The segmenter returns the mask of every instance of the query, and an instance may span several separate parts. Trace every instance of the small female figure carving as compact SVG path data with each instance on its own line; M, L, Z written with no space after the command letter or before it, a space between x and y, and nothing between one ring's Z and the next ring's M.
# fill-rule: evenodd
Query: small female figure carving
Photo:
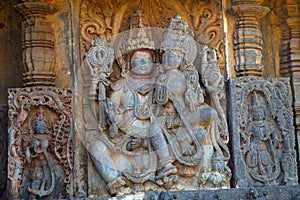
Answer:
M36 199L36 196L42 197L50 194L53 192L55 184L55 173L53 169L54 165L49 155L48 151L50 147L49 141L51 141L51 136L47 134L47 127L46 120L43 115L40 108L37 113L36 119L34 120L33 127L34 132L33 137L25 151L26 160L30 171L30 185L27 189L30 194L30 199Z
M251 94L253 110L252 108L252 121L248 124L247 129L247 139L246 143L248 152L246 154L246 163L248 167L250 175L255 179L261 182L271 182L277 179L280 174L280 165L276 155L276 149L278 146L280 140L278 130L273 121L267 121L265 111L262 104L257 99L259 94Z

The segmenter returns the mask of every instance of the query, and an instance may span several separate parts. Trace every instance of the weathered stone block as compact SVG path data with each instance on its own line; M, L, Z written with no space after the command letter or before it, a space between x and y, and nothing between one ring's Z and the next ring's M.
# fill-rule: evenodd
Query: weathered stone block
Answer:
M9 125L8 132L9 136L8 149L8 187L9 197L13 199L34 199L38 197L43 197L43 199L64 198L72 196L72 180L73 156L72 141L73 137L72 128L72 94L71 90L52 87L32 87L26 88L9 89L9 109L8 113L9 119Z
M292 103L291 91L288 78L270 78L266 79L253 77L244 77L242 78L232 78L230 81L230 113L231 123L232 157L234 166L233 181L235 187L263 186L268 185L286 185L297 184L298 179L297 172L294 129L293 124L293 114L291 105Z

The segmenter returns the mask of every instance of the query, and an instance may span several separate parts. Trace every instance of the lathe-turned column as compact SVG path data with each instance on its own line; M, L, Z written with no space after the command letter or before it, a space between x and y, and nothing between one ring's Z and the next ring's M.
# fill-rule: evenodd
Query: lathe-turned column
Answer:
M49 21L46 20L46 16L55 12L56 12L56 7L48 2L42 2L37 1L33 2L26 2L16 5L15 8L21 13L25 20L22 23L22 43L23 55L24 75L23 73L24 86L38 86L43 85L54 86L55 76L54 68L55 66L54 38L54 32Z
M259 26L259 22L260 18L264 16L269 11L268 7L259 6L264 0L248 0L244 1L240 0L233 0L233 4L232 8L234 12L237 17L235 34L234 43L235 58L236 62L235 66L236 76L247 76L251 75L256 76L261 76L263 70L262 57L262 43L263 45L262 35Z
M281 34L280 60L280 76L290 77L293 96L293 105L295 121L295 132L297 136L298 140L298 149L300 149L300 5L298 0L289 0L282 6L276 10L276 13L282 20L279 26L282 31ZM298 162L299 164L300 154L298 150ZM299 172L299 166L298 169Z
M232 182L234 187L244 187L278 185L293 185L297 184L298 178L295 145L295 138L293 126L292 96L289 78L266 78L262 77L262 72L264 67L262 62L263 42L262 34L259 27L259 21L270 9L262 6L263 0L233 0L233 4L232 9L237 17L234 44L235 59L236 63L235 68L237 78L232 78L229 82L229 89L230 105L229 110L232 158L233 166L233 177Z

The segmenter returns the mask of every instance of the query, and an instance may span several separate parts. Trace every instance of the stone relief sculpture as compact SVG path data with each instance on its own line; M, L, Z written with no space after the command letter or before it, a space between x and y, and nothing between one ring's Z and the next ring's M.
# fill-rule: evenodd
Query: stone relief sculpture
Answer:
M90 98L93 112L98 124L98 133L87 146L94 168L103 179L111 196L150 190L177 189L184 188L187 184L192 188L229 188L229 183L231 172L227 165L229 158L229 151L227 147L228 137L227 124L224 111L218 108L218 98L215 94L214 108L204 102L204 89L200 86L199 73L193 63L197 54L197 48L192 32L178 14L172 19L163 39L160 43L158 52L154 43L147 19L139 10L132 14L130 24L130 30L120 37L122 41L106 44L102 38L96 38L92 40L90 50L86 53L85 62L90 70L90 93L93 97L98 92L99 99ZM114 68L113 63L114 58L118 63L121 69L121 78L116 81L109 80ZM223 78L213 85L222 89ZM161 64L155 64L160 56ZM220 95L221 89L215 93ZM113 46L116 50L113 56ZM99 71L100 76L94 74Z
M54 168L54 164L53 164L49 154L48 155L49 143L51 142L51 138L47 132L47 121L43 115L43 112L41 108L39 108L31 123L32 130L30 130L33 134L33 138L30 140L28 145L26 145L25 152L26 163L25 166L28 165L29 171L29 185L27 189L31 194L29 198L31 199L38 195L42 197L48 195L53 192L55 181Z
M229 137L227 124L226 115L222 106L221 103L225 98L224 82L224 78L220 71L220 67L217 58L217 52L215 47L209 47L203 44L198 47L200 48L199 49L200 65L198 69L200 74L201 74L202 81L211 98L212 103L215 108L222 123L223 132L224 136L228 138Z
M293 132L291 104L290 99L289 87L286 80L282 79L266 80L252 77L245 80L239 79L236 84L239 88L237 95L240 100L238 110L240 137L241 150L243 161L246 167L246 171L249 175L249 183L254 186L271 185L283 185L296 184L297 180L296 153L294 149L295 143L295 137Z
M277 148L279 144L282 139L276 126L273 121L266 119L266 111L263 107L266 103L258 99L260 96L254 93L250 96L250 111L252 120L248 124L246 132L247 136L246 143L246 147L248 152L246 154L246 163L249 169L249 174L256 179L263 182L270 182L278 178L280 172L280 168L279 161L276 154L278 155Z
M187 34L190 32L185 21L183 21L178 14L174 19L171 19L170 24L165 39L161 44L160 48L162 52L162 67L164 70L162 74L158 76L158 88L165 88L166 91L162 92L157 88L159 98L157 103L162 104L171 104L166 107L173 107L172 112L166 111L167 115L166 125L169 132L175 133L177 140L173 141L169 140L171 146L174 152L176 158L181 164L189 166L195 166L200 163L202 175L200 183L204 185L210 185L205 182L213 175L209 172L212 166L210 162L219 162L222 166L224 161L229 159L229 151L227 147L223 148L219 143L222 143L220 128L225 127L219 127L218 118L216 110L204 103L203 91L200 86L198 73L196 69L192 64L197 54L196 44L190 35ZM227 173L226 176L230 176L230 169L223 166L215 170ZM190 167L188 171L181 172L181 175L190 176L196 174ZM217 172L216 177L220 178L217 182L227 181L225 177L219 177ZM181 144L181 153L176 145L177 141ZM165 135L170 138L166 131ZM210 187L216 187L211 185Z
M71 191L70 186L72 178L72 130L72 105L71 90L45 87L32 87L21 89L9 89L9 142L8 147L9 151L8 170L8 181L9 193L12 198L21 199L36 199L42 197L45 199L62 198L71 195Z

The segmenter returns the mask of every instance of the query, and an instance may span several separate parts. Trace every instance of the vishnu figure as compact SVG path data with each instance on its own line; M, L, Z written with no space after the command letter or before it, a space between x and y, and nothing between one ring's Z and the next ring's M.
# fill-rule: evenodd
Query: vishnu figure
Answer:
M104 135L99 139L94 141L89 147L89 152L97 170L107 184L110 194L116 194L119 188L126 186L126 180L130 180L136 183L142 183L148 180L153 180L161 179L177 172L177 168L172 163L174 160L169 151L166 140L160 127L153 123L155 106L152 102L154 86L155 85L154 66L152 59L153 55L149 49L139 49L129 53L130 64L130 70L124 77L113 84L110 99L111 108L109 110L110 126L108 135ZM157 156L157 163L154 161ZM155 177L150 175L155 173Z

